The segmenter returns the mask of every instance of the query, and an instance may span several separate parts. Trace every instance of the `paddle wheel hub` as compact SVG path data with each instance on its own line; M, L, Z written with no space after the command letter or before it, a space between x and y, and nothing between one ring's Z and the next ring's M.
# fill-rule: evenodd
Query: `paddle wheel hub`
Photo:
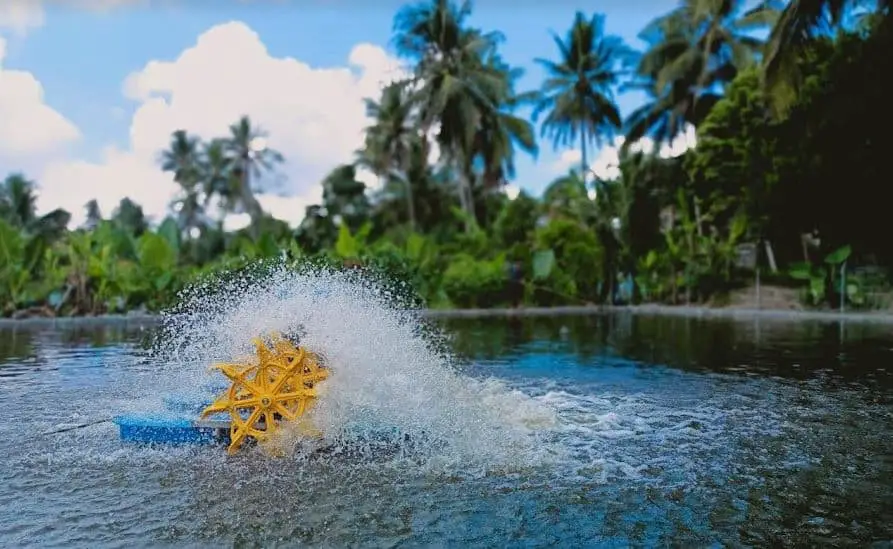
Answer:
M230 381L230 386L210 405L200 413L201 418L220 413L227 413L230 419L230 442L227 453L234 454L246 439L255 439L260 445L268 442L276 436L286 422L292 422L307 435L319 435L318 431L304 422L297 423L311 408L318 397L317 386L328 377L328 370L322 366L317 355L293 344L282 336L276 336L269 345L259 338L255 338L256 356L241 362L215 364L213 368L220 371Z

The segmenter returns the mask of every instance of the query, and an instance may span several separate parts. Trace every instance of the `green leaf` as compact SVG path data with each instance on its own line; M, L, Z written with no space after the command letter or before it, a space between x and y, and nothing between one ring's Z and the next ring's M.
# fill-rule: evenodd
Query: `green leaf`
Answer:
M0 220L0 264L6 268L12 268L17 267L24 262L24 251L25 251L23 238L19 231L1 219Z
M257 250L261 256L266 258L275 257L279 252L278 246L272 234L268 233L264 233L259 239L256 245Z
M747 229L747 218L743 215L737 215L732 221L730 227L729 241L732 243L736 243L745 233Z
M830 253L825 259L825 263L831 265L838 265L842 263L848 259L851 254L851 247L848 245L840 248Z
M176 252L170 244L168 240L156 233L147 232L142 235L139 240L139 256L140 264L148 271L158 272L165 271L172 271L176 265Z
M406 244L406 254L409 259L416 263L420 263L425 247L426 239L417 233L413 233L408 236Z
M346 224L342 224L339 228L339 234L335 246L335 250L338 256L343 259L356 259L359 254L359 248L357 240L354 238Z
M848 283L846 287L846 291L847 297L852 304L858 305L862 305L864 302L864 298L862 294L858 285L854 283Z
M166 271L159 276L159 277L155 279L155 286L157 290L161 291L168 287L173 280L173 273L170 271Z
M659 256L655 250L650 250L645 257L642 265L645 269L649 270L654 268L657 264L659 260Z
M810 285L810 291L815 303L821 302L825 295L826 290L826 286L824 278L815 277L811 280Z
M359 253L359 248L365 246L372 229L372 222L366 222L359 228L355 236L355 240L357 245L357 253Z
M555 264L555 254L552 249L536 251L533 257L533 275L535 280L542 280L549 277Z
M176 222L173 218L167 217L162 223L157 230L157 234L165 239L174 252L179 252L180 248L180 233L179 228Z
M807 263L801 262L791 265L789 271L789 275L793 278L797 280L811 280L813 276L811 266Z

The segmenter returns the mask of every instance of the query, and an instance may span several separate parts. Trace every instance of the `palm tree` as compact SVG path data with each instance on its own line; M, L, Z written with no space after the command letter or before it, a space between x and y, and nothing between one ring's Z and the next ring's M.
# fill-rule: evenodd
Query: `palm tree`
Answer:
M436 173L427 160L427 141L415 134L409 145L406 165L403 173L393 173L370 198L372 210L371 215L377 228L385 230L401 223L400 216L394 214L403 211L402 205L407 202L407 189L411 188L416 218L417 228L426 232L433 230L436 226L449 218L449 213L453 203L450 199L454 191L449 186L451 177L442 177L443 168Z
M173 132L169 148L161 153L161 166L163 171L172 172L174 181L181 187L182 193L172 201L171 207L176 213L176 219L182 235L187 239L192 237L192 229L200 226L202 210L199 196L202 191L201 184L203 175L201 166L200 139L181 129Z
M577 12L572 25L563 40L557 35L552 34L560 56L557 62L539 58L535 61L544 67L548 74L533 112L533 120L537 120L542 112L548 110L548 114L541 125L542 136L551 136L555 147L562 145L567 146L579 140L581 151L581 174L587 173L587 144L594 140L597 145L601 145L603 135L610 135L622 125L621 117L614 99L613 88L623 73L622 64L631 53L619 37L604 35L604 16L596 14L588 21L581 12Z
M548 185L544 191L542 201L550 218L566 217L587 225L593 224L595 218L595 202L589 197L585 181L581 175L574 170L569 170L566 174L559 176Z
M269 148L262 144L266 134L261 130L253 126L248 116L242 116L240 120L230 126L230 136L225 142L225 149L233 160L234 164L234 172L238 178L238 202L251 218L251 233L253 238L258 238L259 224L263 213L260 204L256 199L252 185L252 177L260 178L265 171L273 170L275 164L282 163L284 159L281 153Z
M764 45L764 41L748 34L752 30L764 28L774 22L778 15L778 11L769 6L740 15L745 0L683 0L678 8L657 19L646 32L656 32L658 40L643 57L642 62L646 73L657 73L659 87L681 80L687 81L693 89L695 101L699 98L700 94L721 91L721 86L733 80L739 71L753 64L757 55L761 53Z
M337 226L344 222L353 233L368 219L370 212L370 207L368 199L365 194L366 185L356 179L356 167L350 163L336 167L327 175L323 182L323 206L330 217Z
M112 220L119 227L136 236L139 236L148 229L148 226L142 206L131 200L129 197L125 197L120 202L117 208L113 213Z
M84 227L91 230L97 227L102 222L102 216L100 208L96 199L92 199L85 204L86 216Z
M239 199L239 191L240 183L235 173L234 159L227 154L227 142L223 139L214 139L204 144L200 159L200 164L204 197L203 206L206 210L215 196L219 199L222 208L226 213L235 210Z
M517 116L512 113L519 105L533 97L533 94L515 95L514 83L521 75L521 69L512 69L494 55L488 62L490 70L502 77L502 86L493 90L496 94L490 99L495 108L487 110L481 114L473 146L473 153L483 161L483 184L486 189L500 188L515 176L514 151L516 145L529 154L535 156L538 151L533 125L525 118Z
M31 238L46 242L50 242L58 238L64 233L72 215L65 210L60 208L55 209L41 216L37 216L36 199L36 184L19 172L8 176L0 185L0 220L5 221Z
M173 132L169 148L162 152L161 158L162 170L174 173L174 181L186 190L190 190L194 188L199 179L200 175L198 156L199 138L190 135L183 129Z
M796 98L801 84L801 75L797 62L808 45L818 36L840 26L848 10L861 6L875 6L878 14L884 17L893 16L893 2L889 0L789 0L786 5L778 0L765 0L751 12L758 15L768 11L780 13L776 18L769 37L763 61L764 75L764 85L774 114L781 115L788 111Z
M483 60L491 58L501 37L498 33L487 33L466 27L465 22L471 10L469 1L457 6L448 0L432 0L402 8L395 20L395 42L398 53L416 63L410 83L413 89L412 102L418 110L420 133L426 137L432 127L440 126L436 137L443 157L454 169L457 179L457 188L460 204L466 214L465 225L469 231L475 219L470 177L474 154L473 147L482 117L498 108L492 103L503 85L504 76Z
M378 102L366 99L366 114L374 120L374 124L366 128L365 146L359 153L358 164L367 166L386 184L393 179L399 179L404 185L408 219L412 230L416 230L417 222L411 181L406 175L413 142L417 138L418 130L413 117L413 109L408 91L407 82L396 82L385 87Z
M35 183L19 172L8 176L0 186L0 218L8 222L13 226L22 229L26 228L36 220L36 206Z
M745 0L684 0L678 8L652 21L639 36L650 45L640 59L636 72L636 78L626 87L642 89L651 96L651 100L628 116L625 149L646 135L652 135L658 144L672 140L689 125L698 125L721 97L723 87L734 79L741 70L753 64L763 48L763 41L746 33L772 22L778 13L769 6L760 11L751 11L739 17Z

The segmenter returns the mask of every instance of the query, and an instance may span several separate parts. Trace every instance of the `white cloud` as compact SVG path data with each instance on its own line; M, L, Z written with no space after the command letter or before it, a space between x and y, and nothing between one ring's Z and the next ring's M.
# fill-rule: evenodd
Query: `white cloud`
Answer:
M352 160L353 151L362 144L362 129L368 124L362 98L377 96L383 80L400 76L397 62L378 46L360 43L351 51L345 67L313 67L295 58L271 56L257 34L242 22L230 22L210 28L174 60L154 60L126 78L122 92L138 104L131 121L129 146L124 150L109 147L99 163L61 161L49 166L40 179L42 191L39 206L45 210L61 206L72 212L74 225L83 219L83 204L95 197L103 210L110 212L120 199L128 195L158 220L165 214L167 204L177 189L170 176L160 171L158 155L168 145L172 131L182 128L205 139L228 134L228 126L244 114L268 134L268 146L282 152L288 162L279 169L287 178L284 190L290 197L260 195L261 204L283 219L296 223L303 217L304 206L320 198L322 177L337 164Z
M617 137L611 145L603 147L599 150L595 158L589 161L589 166L596 175L603 180L612 180L620 176L619 165L619 150L625 141L623 137ZM669 143L662 144L658 152L659 156L665 158L676 157L682 154L687 150L696 147L696 132L694 126L689 125L684 132L675 138ZM564 174L570 169L579 169L581 158L581 151L577 149L569 149L562 152L552 166L553 173L557 175ZM631 151L640 152L652 153L656 144L649 138L645 137L632 144Z
M300 196L279 196L268 194L257 197L263 209L276 218L287 222L293 226L299 225L304 218L305 208L316 201Z
M223 224L223 230L230 232L238 231L249 226L251 221L250 215L246 213L241 213L239 214L230 214L225 220Z
M62 146L78 139L80 135L74 124L44 102L44 91L39 81L30 73L25 71L4 69L3 64L6 48L5 40L0 36L0 121L0 161L15 159L18 165L23 167L38 158L58 152Z
M23 36L31 29L41 27L44 22L44 14L43 9L39 1L35 0L3 0L0 4L0 30L7 29L18 35Z
M558 159L553 162L551 166L552 172L556 175L562 175L566 173L571 169L579 170L581 162L581 151L578 149L566 149L560 153Z
M45 22L44 2L40 0L0 0L0 30L7 29L20 36L26 35L30 30L42 27ZM53 0L58 4L73 8L90 10L96 12L106 12L118 7L129 5L149 4L151 0Z
M378 190L381 186L382 180L368 169L364 168L357 168L355 175L355 179L365 184L370 191Z

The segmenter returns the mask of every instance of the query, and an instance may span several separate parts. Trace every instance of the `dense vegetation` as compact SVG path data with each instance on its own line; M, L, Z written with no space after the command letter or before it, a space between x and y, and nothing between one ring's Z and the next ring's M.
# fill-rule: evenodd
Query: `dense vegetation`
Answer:
M229 136L204 143L185 130L175 132L161 164L183 189L167 218L150 228L139 206L126 198L107 220L92 201L85 226L69 230L70 213L58 210L39 218L35 213L35 185L21 174L10 175L0 189L0 309L4 313L91 314L163 307L196 275L243 267L262 256L378 268L410 280L428 306L489 307L516 301L539 305L620 302L710 302L753 280L755 265L767 280L800 288L809 304L869 306L864 286L868 270L884 285L893 249L879 225L888 213L882 184L888 169L881 156L890 151L891 83L883 77L891 67L893 25L886 1L794 0L776 7L771 1L745 14L742 1L683 0L677 9L654 20L641 34L650 47L639 53L608 32L603 16L570 15L568 30L538 62L549 75L539 90L516 90L518 71L499 56L501 34L467 24L471 7L433 0L403 8L395 17L394 47L414 68L409 79L390 85L366 104L372 120L363 148L322 180L322 203L308 208L303 222L295 229L265 213L256 198L257 182L283 160L279 153L257 145L264 134L246 117L234 123ZM536 154L540 137L556 148L575 147L581 151L581 165L549 184L541 197L506 194L517 153ZM618 177L602 181L588 168L594 149L624 135ZM654 152L691 126L697 129L697 146L678 157L664 157ZM616 106L616 95L632 88L646 90L651 100L624 119ZM211 206L251 215L247 229L227 233ZM374 193L355 177L358 166L372 171L382 183ZM637 145L648 136L658 145L653 151ZM440 152L440 163L428 162L433 144Z

